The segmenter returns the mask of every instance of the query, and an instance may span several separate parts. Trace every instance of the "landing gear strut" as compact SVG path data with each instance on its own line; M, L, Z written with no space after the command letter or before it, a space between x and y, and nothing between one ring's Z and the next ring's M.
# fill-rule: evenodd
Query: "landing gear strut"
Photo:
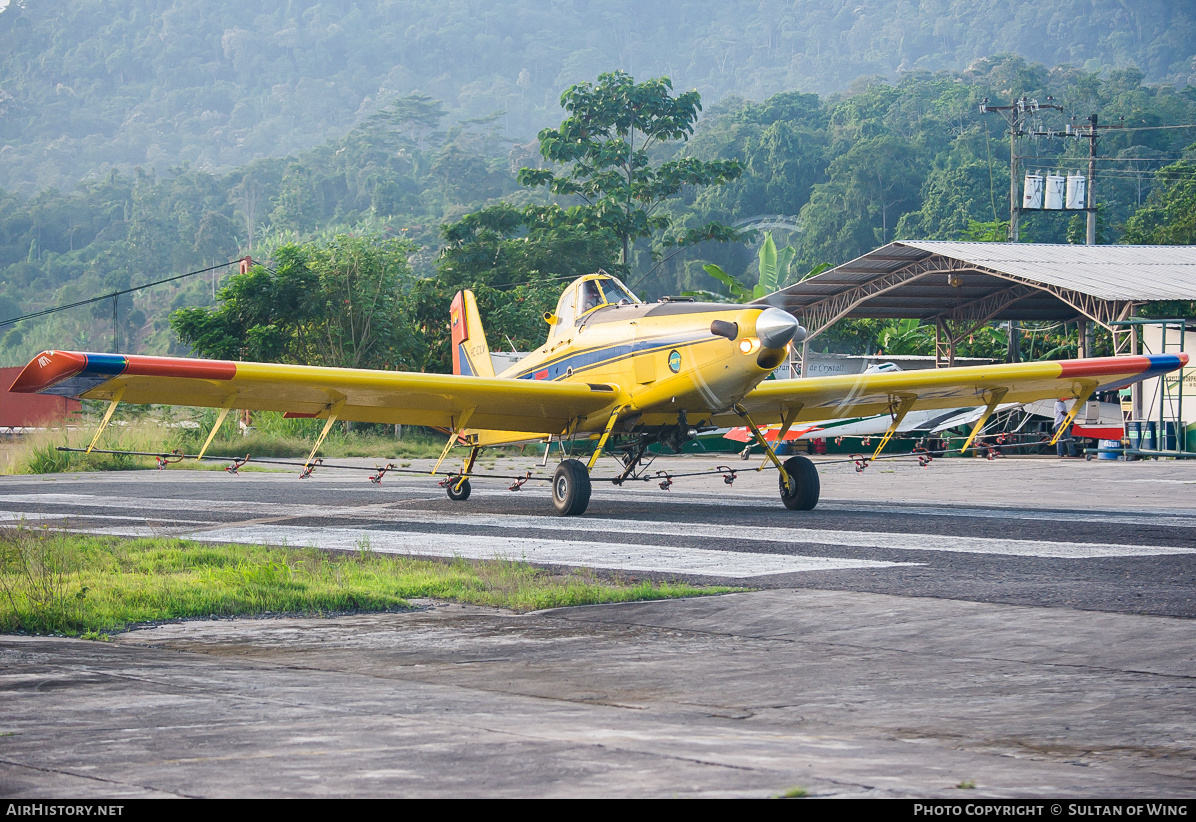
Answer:
M584 463L575 459L566 459L560 463L554 473L552 483L552 495L554 507L559 515L570 516L583 514L588 507L592 488L589 473L594 467L603 451L624 408L618 408L612 412L588 462Z
M468 476L472 470L481 449L475 445L466 459L460 475L451 476L441 484L445 487L447 495L452 501L464 501L468 499L471 492L471 488Z
M735 411L745 422L756 441L765 451L766 455L778 469L780 494L783 503L789 510L812 510L816 505L819 497L820 485L816 467L809 459L803 456L794 456L782 464L773 448L765 439L755 424L742 407L735 407Z

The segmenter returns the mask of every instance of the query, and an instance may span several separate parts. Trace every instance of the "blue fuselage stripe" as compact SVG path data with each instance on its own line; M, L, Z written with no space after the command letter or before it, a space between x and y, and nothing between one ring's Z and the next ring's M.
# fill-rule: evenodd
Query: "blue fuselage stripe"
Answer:
M572 374L615 362L635 355L652 351L686 347L712 339L707 333L696 336L677 338L655 338L594 348L570 354L555 360L536 366L517 375L516 379L534 379L535 375L547 371L547 375L541 379L554 380L567 376L570 368Z

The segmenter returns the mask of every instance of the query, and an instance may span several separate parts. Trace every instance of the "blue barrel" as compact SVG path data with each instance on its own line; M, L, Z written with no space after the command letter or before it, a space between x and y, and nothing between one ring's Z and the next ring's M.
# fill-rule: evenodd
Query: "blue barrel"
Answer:
M1168 421L1164 421L1164 432L1160 439L1161 446L1160 450L1164 450L1175 451L1179 450L1184 443L1179 434L1185 427L1182 422Z
M1122 445L1120 440L1099 440L1098 444L1099 448L1098 459L1105 460L1116 460L1122 455Z
M1151 421L1134 420L1126 423L1126 428L1131 450L1155 450L1154 441L1155 423Z

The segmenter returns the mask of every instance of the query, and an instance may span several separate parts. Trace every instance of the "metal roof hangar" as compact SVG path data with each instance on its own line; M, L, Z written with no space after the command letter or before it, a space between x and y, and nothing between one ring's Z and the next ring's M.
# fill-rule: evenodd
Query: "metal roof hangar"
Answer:
M936 324L936 364L953 364L956 344L984 324L1000 320L1031 321L1041 320L1092 321L1112 332L1115 353L1137 353L1137 338L1129 325L1116 324L1130 318L1140 303L1162 300L1196 300L1196 246L1070 245L931 241L895 242L756 301L780 307L798 316L809 331L800 353L802 363L807 362L810 342L840 318L912 318ZM1081 356L1086 335L1081 332Z

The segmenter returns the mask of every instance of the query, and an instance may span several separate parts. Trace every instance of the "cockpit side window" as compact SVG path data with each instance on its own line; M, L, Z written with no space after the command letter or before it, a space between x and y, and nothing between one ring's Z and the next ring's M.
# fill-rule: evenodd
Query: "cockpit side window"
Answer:
M578 288L572 287L563 293L558 303L556 311L559 322L553 326L550 336L555 337L563 333L572 326L576 319L577 315L576 309Z
M591 310L604 304L606 301L599 287L597 280L588 280L580 284L581 299L578 314L582 315Z

